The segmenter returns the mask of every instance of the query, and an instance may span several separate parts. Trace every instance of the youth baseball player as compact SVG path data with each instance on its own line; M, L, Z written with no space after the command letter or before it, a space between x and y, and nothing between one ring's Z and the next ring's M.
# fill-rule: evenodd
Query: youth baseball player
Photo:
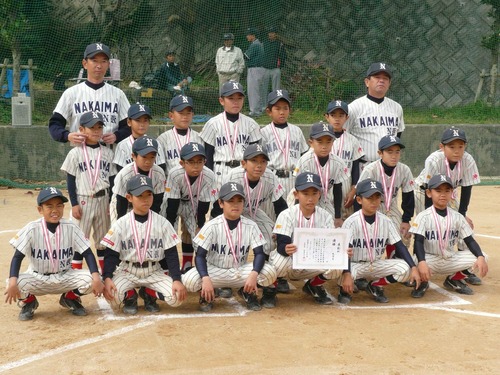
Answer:
M475 292L463 281L467 275L461 272L465 269L474 268L478 269L481 277L487 275L488 269L485 256L482 252L480 247L473 237L473 231L463 215L452 209L448 209L448 202L452 199L453 189L453 182L447 175L434 175L429 181L426 193L432 199L433 205L424 211L418 214L412 226L411 231L415 236L414 253L418 261L418 268L422 281L419 288L412 291L412 298L422 298L428 288L428 283L433 274L448 274L444 282L444 286L461 294L471 295ZM468 250L456 251L455 249L459 239L467 244Z
M138 312L136 287L143 287L144 294L140 296L145 300L145 309L152 313L160 310L155 300L159 299L174 307L179 306L186 297L186 290L181 281L181 274L176 246L179 241L177 235L168 221L158 214L150 210L153 200L153 190L152 181L148 176L136 175L129 179L127 186L127 198L133 206L133 210L116 221L101 242L106 248L103 277L105 285L104 296L109 300L114 300L119 304L123 303L123 312L127 314L134 314ZM169 276L165 275L162 266L169 271Z
M364 161L369 162L378 160L377 146L380 139L384 136L391 135L400 137L405 128L402 108L400 104L387 97L386 94L390 87L393 76L392 72L388 64L382 62L378 62L370 65L364 81L367 88L367 94L349 104L349 118L345 125L347 131L358 139L365 153Z
M161 134L157 139L163 151L166 164L166 176L169 172L172 168L179 166L180 156L180 151L183 146L191 142L199 143L203 143L201 136L198 132L190 128L194 114L194 106L192 98L184 95L177 95L170 102L169 118L173 121L173 128Z
M219 102L225 108L223 112L207 121L200 135L205 143L205 148L207 156L207 167L215 172L216 180L216 188L219 189L224 179L232 168L239 166L242 159L245 148L250 144L259 142L261 138L259 125L251 118L241 113L240 113L244 103L244 92L243 87L240 83L234 82L226 82L222 87Z
M215 294L214 288L240 288L239 293L244 299L249 310L262 310L257 298L257 284L266 287L272 285L276 279L276 273L275 268L265 262L265 256L263 248L265 240L257 225L253 221L242 216L245 194L243 186L234 182L224 183L219 192L219 204L223 210L223 214L207 222L197 235L193 241L197 245L195 262L196 266L187 272L183 277L183 281L189 291L196 292L201 290L200 301L200 310L211 311ZM247 262L251 248L253 252L254 258L252 263Z
M71 218L78 224L88 239L92 232L98 258L102 270L102 262L104 254L104 248L99 244L110 225L109 206L109 189L116 174L116 170L113 163L113 151L99 143L103 133L103 116L98 112L86 112L80 118L80 132L85 135L85 142L79 146L71 149L65 159L60 169L66 173L68 190L72 207ZM82 268L82 256L76 252L73 258L73 268Z
M24 321L33 319L34 312L39 306L36 296L62 293L59 301L60 305L71 310L74 315L83 316L87 313L81 302L80 296L93 291L96 296L100 296L103 289L95 258L90 248L90 243L78 226L68 220L63 219L64 209L64 203L69 201L61 191L53 187L42 189L37 198L38 211L43 218L29 223L12 238L10 244L14 247L15 252L11 262L9 277L5 293L8 304L19 299L18 304L21 308L19 319ZM89 270L75 270L71 268L71 261L74 253L80 253L86 260ZM25 273L19 273L22 261L26 256L30 265Z
M146 105L138 103L135 103L130 106L127 113L128 113L127 123L131 130L131 135L125 139L118 143L114 151L114 157L113 162L116 167L118 172L127 165L133 162L132 153L132 146L136 139L146 135L149 129L151 117L151 109ZM162 149L159 145L155 163L165 170L165 157Z
M117 143L131 135L130 129L127 125L127 111L130 105L125 93L120 89L105 82L104 78L109 66L110 48L102 43L92 43L86 47L82 64L87 73L87 80L68 88L62 95L49 121L49 131L53 139L60 142L70 142L74 145L79 145L85 141L85 135L78 131L80 124L80 118L82 114L90 111L99 112L103 115L104 133L101 140L107 144ZM65 128L69 122L69 131Z
M373 296L375 301L379 303L386 303L390 300L384 294L383 286L393 283L410 281L415 283L415 289L420 286L420 277L416 266L406 247L403 243L398 230L387 216L378 211L383 191L382 185L378 181L368 179L358 182L356 190L357 200L362 208L346 219L342 228L351 230L351 238L350 245L353 249L353 255L351 261L351 272L354 280L361 278L371 280L366 287L367 293ZM397 259L385 259L386 244L394 244Z

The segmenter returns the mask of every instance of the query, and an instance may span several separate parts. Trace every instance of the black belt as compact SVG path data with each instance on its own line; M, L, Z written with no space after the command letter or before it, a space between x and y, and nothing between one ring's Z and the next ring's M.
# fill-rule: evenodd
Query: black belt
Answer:
M232 168L238 167L241 164L240 161L236 160L233 160L229 162L216 162L214 163L219 165L223 164Z
M275 173L277 177L283 178L287 178L291 176L291 172L288 170L275 170Z
M97 198L105 196L107 192L107 189L103 189L101 190L91 196L94 198Z
M139 268L149 268L147 267L152 266L156 265L156 263L158 262L154 261L149 262L149 261L141 263L139 262L132 262L126 261L124 262L134 267Z

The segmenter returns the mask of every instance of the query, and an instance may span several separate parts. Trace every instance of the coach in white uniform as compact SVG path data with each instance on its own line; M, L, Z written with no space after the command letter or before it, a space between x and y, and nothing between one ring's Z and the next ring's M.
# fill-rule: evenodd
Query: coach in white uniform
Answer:
M390 135L396 135L400 137L405 128L403 116L403 110L401 105L386 96L392 82L393 75L391 70L386 63L378 62L370 65L364 81L367 88L367 94L364 96L355 100L348 105L349 117L345 125L346 130L358 139L365 153L364 161L369 162L378 160L378 143L383 136Z
M49 132L52 138L59 142L70 142L75 145L81 144L85 140L85 136L78 132L80 116L86 112L93 111L100 112L104 119L104 133L101 141L107 144L117 143L131 135L130 129L127 125L127 112L130 105L125 93L116 87L104 82L104 78L109 67L110 48L102 43L92 43L86 47L82 64L87 73L87 80L68 88L62 95L49 121ZM65 128L69 122L69 131Z

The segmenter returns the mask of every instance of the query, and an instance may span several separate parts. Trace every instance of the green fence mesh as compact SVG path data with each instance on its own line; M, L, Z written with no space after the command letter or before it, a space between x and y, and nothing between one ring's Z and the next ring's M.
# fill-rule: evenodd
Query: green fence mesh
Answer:
M500 100L498 78L500 27L500 5L497 0L428 0L424 1L388 0L355 0L349 1L327 0L263 0L241 1L215 0L95 0L69 1L43 0L2 0L0 10L0 61L2 67L0 77L0 124L10 125L12 121L11 95L19 91L28 91L32 101L32 122L36 125L46 125L64 88L74 85L82 67L83 51L88 43L100 41L110 46L120 72L109 72L110 82L121 88L132 102L141 101L152 106L155 124L167 124L170 92L160 89L152 77L164 62L166 51L175 51L176 59L185 75L193 78L188 94L194 98L200 123L220 111L215 57L217 49L223 45L223 33L234 33L234 46L247 50L246 30L252 26L261 42L268 39L270 28L274 28L286 51L286 59L281 70L281 85L292 93L294 113L289 122L308 124L321 119L327 103L335 97L349 102L365 93L363 79L368 66L375 61L384 61L393 67L394 78L388 95L404 106L406 123L434 124L447 123L498 123ZM21 75L21 85L10 79L13 63L21 64L21 70L31 69L32 74ZM242 85L247 86L246 68L241 77ZM267 118L260 118L258 122L265 125ZM244 114L250 109L245 105ZM498 129L492 137L498 137Z

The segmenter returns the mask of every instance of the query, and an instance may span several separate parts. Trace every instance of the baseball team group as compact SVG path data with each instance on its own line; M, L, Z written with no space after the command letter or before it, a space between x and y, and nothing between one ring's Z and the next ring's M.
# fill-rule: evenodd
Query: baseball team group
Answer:
M146 104L130 104L122 90L104 81L111 56L109 46L94 42L86 47L82 63L88 79L64 91L48 124L52 139L72 145L61 167L67 182L67 197L56 187L46 187L37 196L39 219L29 223L9 241L14 249L5 294L7 303L18 302L20 320L31 320L39 304L37 296L60 293L60 305L78 316L88 315L80 297L90 293L114 303L125 314L137 314L140 300L147 312L160 312L159 300L175 308L186 300L188 293L196 293L201 311L210 312L220 299L238 293L250 311L279 306L278 293L293 293L288 281L303 281L302 291L319 304L350 303L356 293L365 292L378 303L387 303L386 285L404 283L412 298L423 298L434 275L445 274L444 288L466 295L475 293L469 285L480 285L488 272L487 257L473 237L473 222L467 215L473 186L481 182L474 158L466 151L467 137L463 130L452 126L443 132L438 149L423 161L421 173L414 179L408 166L401 162L405 125L401 105L386 96L394 76L386 62L371 63L364 80L368 93L350 103L334 99L327 106L323 121L310 125L308 140L300 128L287 122L293 105L286 88L274 88L267 96L266 106L252 109L266 112L271 122L261 128L251 116L242 113L246 95L242 84L233 78L221 83L219 101L223 111L206 122L200 133L191 128L196 105L188 95L173 96L168 107L173 127L154 138L147 135L153 114ZM297 269L292 260L300 250L294 240L295 228L349 229L348 266L344 269ZM334 298L324 286L329 281L339 289ZM70 218L64 218L65 203L71 204ZM20 272L23 259L27 258L27 271Z

